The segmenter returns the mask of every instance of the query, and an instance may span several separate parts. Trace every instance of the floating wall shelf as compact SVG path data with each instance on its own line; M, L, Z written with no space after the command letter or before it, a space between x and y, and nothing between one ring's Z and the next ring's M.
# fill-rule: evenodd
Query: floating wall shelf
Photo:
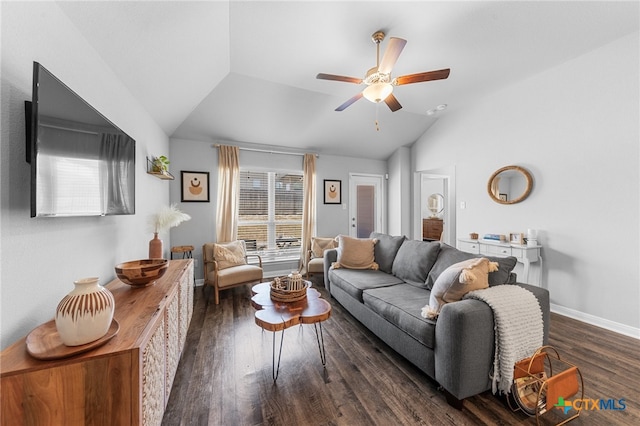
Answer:
M167 171L159 170L154 170L153 162L147 156L147 173L156 177L163 180L174 180L175 178L172 174Z

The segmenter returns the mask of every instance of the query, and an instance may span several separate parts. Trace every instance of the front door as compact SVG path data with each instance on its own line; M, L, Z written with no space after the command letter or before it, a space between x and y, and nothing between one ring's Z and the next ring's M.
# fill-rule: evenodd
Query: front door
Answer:
M374 175L350 174L350 236L358 238L368 238L372 231L383 232L383 197L382 184L383 180L382 176Z

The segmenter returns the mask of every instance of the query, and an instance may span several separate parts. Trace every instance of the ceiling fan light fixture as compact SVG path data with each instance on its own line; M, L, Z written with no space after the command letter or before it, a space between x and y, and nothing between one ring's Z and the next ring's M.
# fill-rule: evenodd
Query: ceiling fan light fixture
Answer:
M363 92L363 96L368 100L374 103L378 103L382 101L388 97L393 91L393 86L389 83L374 83L365 88Z

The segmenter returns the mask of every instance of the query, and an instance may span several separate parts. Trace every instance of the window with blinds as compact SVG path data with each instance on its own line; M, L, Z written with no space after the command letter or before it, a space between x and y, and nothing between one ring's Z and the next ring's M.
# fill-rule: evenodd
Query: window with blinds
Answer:
M238 228L238 239L245 239L248 252L258 252L262 257L264 261L272 261L298 259L300 255L302 224L303 198L303 177L302 172L283 172L240 170L240 186Z

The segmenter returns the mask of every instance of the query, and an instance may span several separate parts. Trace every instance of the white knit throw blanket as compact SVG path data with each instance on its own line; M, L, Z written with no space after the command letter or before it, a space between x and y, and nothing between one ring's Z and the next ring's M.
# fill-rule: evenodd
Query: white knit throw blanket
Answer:
M463 299L475 299L486 302L492 309L494 315L495 349L492 382L492 391L495 395L497 390L505 394L509 393L513 380L514 366L516 362L532 355L543 343L543 328L542 311L535 295L531 292L517 285L499 285L484 289L471 291L465 295Z

